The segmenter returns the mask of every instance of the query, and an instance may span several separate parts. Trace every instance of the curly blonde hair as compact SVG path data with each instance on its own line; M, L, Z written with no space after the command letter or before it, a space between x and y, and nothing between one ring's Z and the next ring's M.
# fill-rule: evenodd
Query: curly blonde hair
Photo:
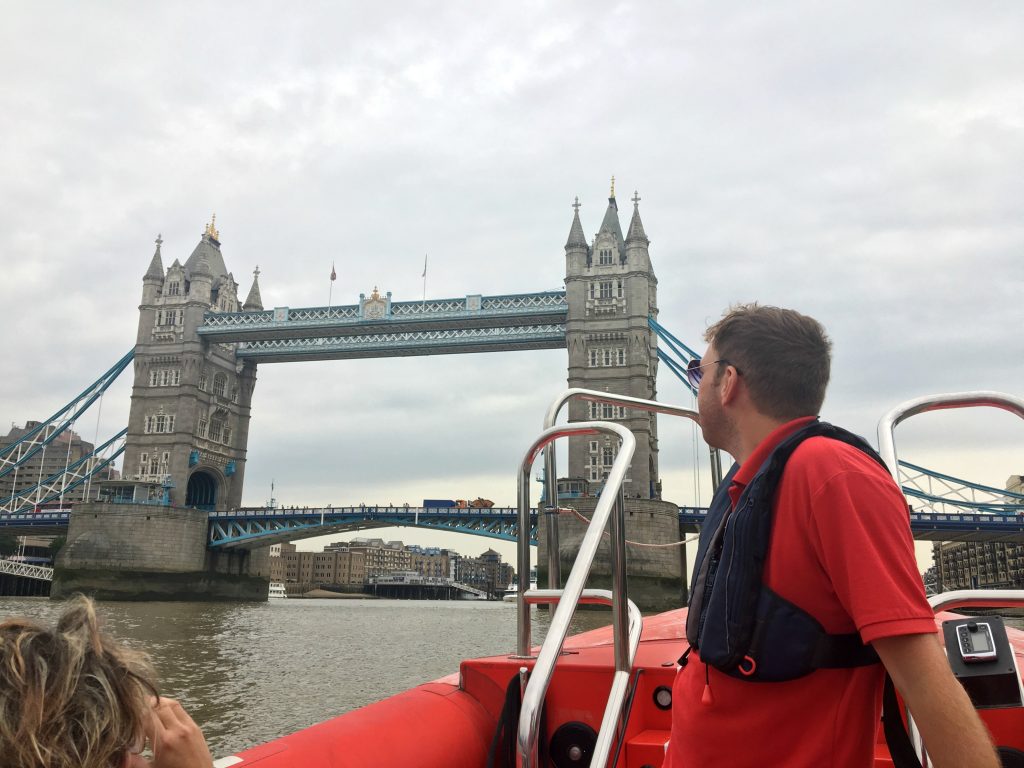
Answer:
M150 716L152 697L158 696L151 665L145 654L127 649L100 631L94 605L87 597L74 597L52 630L28 619L13 618L0 623L0 750L5 768L122 768L128 750L141 747L144 740L144 725Z

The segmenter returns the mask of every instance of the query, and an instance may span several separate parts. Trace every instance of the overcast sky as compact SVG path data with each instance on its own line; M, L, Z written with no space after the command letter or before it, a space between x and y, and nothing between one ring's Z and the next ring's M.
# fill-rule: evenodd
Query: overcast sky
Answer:
M798 308L821 319L834 340L833 381L823 416L873 438L878 417L904 399L941 391L992 389L1021 395L1024 265L1024 57L1021 3L807 2L770 4L547 2L304 3L296 9L270 3L6 3L0 33L0 251L7 365L0 381L0 424L49 416L134 345L143 276L161 232L164 264L186 259L215 211L225 260L245 296L257 264L265 307L326 305L332 261L336 265L332 303L353 303L376 286L401 301L421 298L423 255L429 253L428 298L560 289L574 195L589 238L599 227L614 173L625 228L634 189L651 245L663 325L699 349L704 328L732 303L753 300ZM262 365L253 401L245 502L265 502L273 479L279 501L289 504L397 503L480 495L513 505L516 469L550 402L565 385L565 351ZM1024 470L1024 425L1006 413L947 412L918 418L899 429L901 458L997 487ZM668 498L687 505L695 500L691 428L662 420L661 464ZM99 439L126 424L131 383L123 380L104 400ZM382 534L478 554L491 542L403 530ZM662 367L659 398L689 405L684 388ZM92 415L78 430L91 440L98 427Z

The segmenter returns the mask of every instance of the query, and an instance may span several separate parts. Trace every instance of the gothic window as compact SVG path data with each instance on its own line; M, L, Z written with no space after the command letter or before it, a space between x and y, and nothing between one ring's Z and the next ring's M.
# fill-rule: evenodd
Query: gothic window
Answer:
M625 348L619 348L616 350L617 362L617 366L625 366Z
M612 365L612 350L608 349L602 350L603 354L603 365L607 367Z
M206 372L199 373L198 383L198 387L200 390L205 392L207 390L208 382L208 378Z
M226 388L226 376L222 373L218 373L214 376L213 385L213 393L218 396L223 397L225 396Z
M145 420L144 433L151 433L153 428L153 416L146 416Z
M220 442L223 428L223 421L217 418L211 418L209 425L209 430L208 435L210 440L217 442Z
M159 472L161 474L165 474L168 472L170 453L168 452L163 452L161 455L160 469Z
M600 298L605 299L612 298L612 281L602 281L599 286L600 292Z
M231 428L225 425L223 428L222 439L224 444L230 444L231 434Z
M147 474L147 468L149 457L148 453L142 452L139 458L139 475L143 475Z
M614 451L610 446L606 446L603 450L602 454L604 466L609 467L613 464L614 458Z
M150 386L157 386L158 382L159 372L156 370L150 370Z
M197 429L197 435L200 437L205 438L207 434L208 423L206 419L199 419Z
M158 433L162 433L166 431L167 421L167 416L163 414L158 414L155 418L155 426L154 431Z
M601 249L599 253L599 265L608 265L612 264L612 249Z
M598 350L592 348L589 352L589 367L596 367L599 365L598 356Z
M177 281L172 281L168 285L167 295L172 296L176 296L180 295L181 288L181 284Z
M589 452L592 454L596 454L598 451L598 441L589 441Z
M621 279L617 281L617 297L622 299L623 295L623 282Z
M160 471L160 463L159 458L157 454L153 454L150 459L148 469L150 470L146 473L149 475L157 475Z
M590 282L589 285L589 298L594 300L595 296L595 282Z

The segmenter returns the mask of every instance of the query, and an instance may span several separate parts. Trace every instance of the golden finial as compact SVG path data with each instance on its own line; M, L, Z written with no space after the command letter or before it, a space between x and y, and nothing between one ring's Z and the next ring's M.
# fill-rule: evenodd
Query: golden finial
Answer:
M380 300L380 294L379 294L377 286L374 286L374 288L371 295L371 299L374 300Z
M611 184L610 197L614 198L615 196L615 179L614 174L611 178Z
M216 240L219 240L219 233L215 226L216 214L212 214L211 222L207 224L205 229L204 234L207 235Z

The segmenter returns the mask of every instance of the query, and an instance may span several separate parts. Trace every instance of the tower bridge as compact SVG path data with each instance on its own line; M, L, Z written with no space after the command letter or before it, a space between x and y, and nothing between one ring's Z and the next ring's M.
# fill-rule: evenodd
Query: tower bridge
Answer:
M176 257L165 269L161 237L144 273L136 345L100 381L32 434L0 451L0 480L53 441L107 387L113 374L132 364L134 379L128 427L74 467L0 501L0 531L66 531L67 543L57 560L54 595L83 590L115 597L262 599L266 594L265 545L275 541L388 525L413 525L509 539L518 534L518 522L508 509L474 514L411 509L240 510L258 364L565 348L568 386L656 401L658 361L671 362L657 339L678 352L678 343L658 323L657 284L636 194L628 230L623 234L613 185L599 230L587 241L576 201L564 251L564 290L399 302L375 288L354 304L307 308L263 307L257 266L244 301L221 251L220 234L212 220L184 263ZM703 521L702 510L682 509L661 498L656 415L649 411L576 400L568 401L568 421L601 419L621 422L636 435L636 448L624 487L630 512L626 537L669 544ZM920 510L913 519L915 536L965 540L978 535L1021 541L1022 496L1007 503L963 503L955 515L937 509ZM618 448L607 441L570 438L567 476L589 482L592 495L602 489ZM677 547L631 555L631 588L647 579L664 592L664 584L680 584L685 565ZM102 499L69 510L35 510L40 501L59 499L123 453L123 481L101 487ZM667 600L637 600L648 609L678 602L678 592ZM905 489L931 503L931 488ZM562 559L572 558L570 540L563 536ZM536 513L531 518L531 539L537 539ZM1015 511L1004 520L997 513L1005 507ZM942 477L922 471L928 483Z

